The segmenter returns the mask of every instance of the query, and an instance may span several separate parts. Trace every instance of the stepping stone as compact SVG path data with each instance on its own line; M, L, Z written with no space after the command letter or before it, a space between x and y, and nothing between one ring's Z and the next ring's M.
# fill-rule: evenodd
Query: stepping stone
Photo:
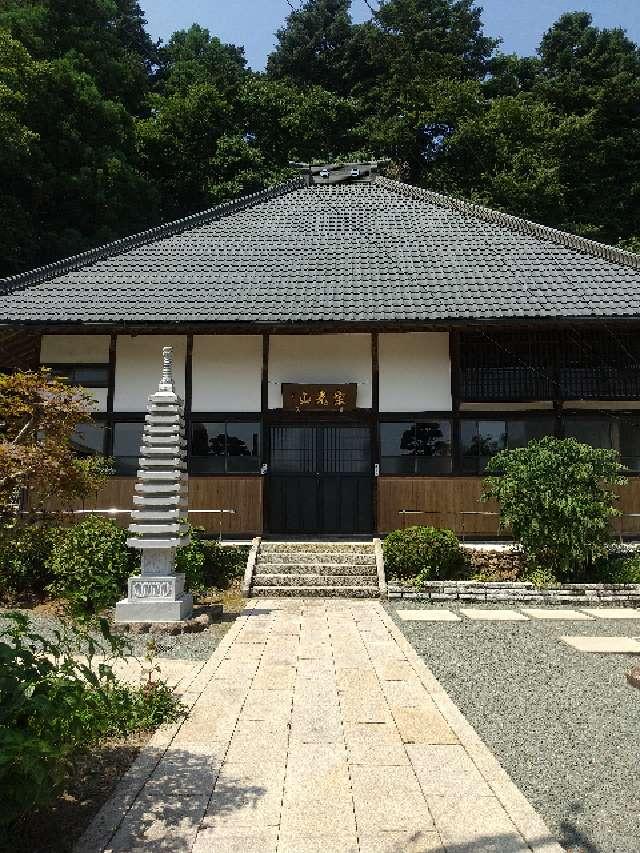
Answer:
M490 621L529 621L528 617L517 611L504 609L484 609L464 608L459 611L471 620Z
M577 610L566 608L522 608L522 612L531 618L543 620L574 620L591 621L591 617Z
M460 621L460 617L451 611L446 609L431 609L427 610L409 609L398 609L396 612L399 618L404 621L450 622Z
M602 619L635 619L640 620L640 610L631 608L618 608L600 607L598 608L583 608L585 613L589 614L591 616Z
M640 642L634 638L620 636L616 637L612 636L564 636L560 638L563 642L579 651L593 653L622 654L640 654Z

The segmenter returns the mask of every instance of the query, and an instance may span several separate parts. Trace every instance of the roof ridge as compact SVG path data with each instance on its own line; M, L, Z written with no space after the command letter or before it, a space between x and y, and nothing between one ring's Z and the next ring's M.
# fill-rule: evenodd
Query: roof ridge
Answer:
M297 177L290 180L239 198L221 203L213 207L98 246L94 248L15 275L0 279L0 295L6 295L42 282L58 275L82 268L96 261L115 256L133 248L137 248L168 236L173 236L198 225L207 223L252 206L257 203L279 197L307 185L304 177Z
M432 190L418 187L399 181L379 176L376 182L389 189L418 200L428 200L442 207L446 207L491 223L503 226L519 233L531 235L578 251L593 257L601 258L610 262L640 270L640 254L634 253L547 226L465 200L442 194Z

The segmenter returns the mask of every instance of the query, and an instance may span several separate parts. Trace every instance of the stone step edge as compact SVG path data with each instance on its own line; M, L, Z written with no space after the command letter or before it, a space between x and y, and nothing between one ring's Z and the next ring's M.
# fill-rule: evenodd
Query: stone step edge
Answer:
M299 586L254 586L251 591L252 596L274 597L278 595L296 597L316 596L337 597L372 597L379 598L380 594L378 586L356 587L345 586L323 587Z
M378 586L372 582L378 579L371 576L354 576L350 575L334 576L330 576L311 574L279 575L273 575L257 574L254 580L254 584L258 586L265 585L280 585L285 586L306 585L329 586ZM341 584L339 580L345 581Z

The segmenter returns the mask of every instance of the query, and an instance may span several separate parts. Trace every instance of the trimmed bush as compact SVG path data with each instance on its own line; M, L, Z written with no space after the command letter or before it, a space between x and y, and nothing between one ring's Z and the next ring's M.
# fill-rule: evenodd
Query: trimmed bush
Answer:
M72 612L77 615L93 615L112 605L125 594L128 577L132 574L139 560L139 554L133 552L126 546L127 532L111 520L94 516L90 516L62 533L55 541L48 564L53 580L49 587L50 592L65 599L69 604Z
M203 529L190 527L191 544L177 550L176 571L185 574L186 588L192 592L201 593L211 588L224 589L228 587L230 582L244 573L249 548L245 547L226 546L215 541L202 538Z
M610 520L620 514L615 505L618 499L616 487L625 483L619 455L616 450L598 449L569 438L561 439L546 437L538 441L531 441L526 447L504 450L488 461L483 499L494 499L499 505L502 529L510 529L532 563L544 567L561 581L584 579L590 562L593 558L606 554L611 536Z
M387 536L384 542L384 559L388 576L401 579L413 580L418 585L435 579L457 579L465 572L466 564L465 554L454 532L450 530L423 526L413 526L402 530L397 530Z
M59 534L58 528L44 525L12 525L3 527L0 531L0 596L13 600L17 600L30 596L43 596L52 578L48 563L56 536Z

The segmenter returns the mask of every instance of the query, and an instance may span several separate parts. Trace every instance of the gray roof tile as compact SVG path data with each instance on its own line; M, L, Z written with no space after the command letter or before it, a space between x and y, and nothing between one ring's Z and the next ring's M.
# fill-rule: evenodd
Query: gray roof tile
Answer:
M439 321L473 319L627 317L640 316L640 257L423 190L381 179L373 183L307 187L298 182L183 220L5 282L5 294L0 296L0 322L173 322L332 322Z

